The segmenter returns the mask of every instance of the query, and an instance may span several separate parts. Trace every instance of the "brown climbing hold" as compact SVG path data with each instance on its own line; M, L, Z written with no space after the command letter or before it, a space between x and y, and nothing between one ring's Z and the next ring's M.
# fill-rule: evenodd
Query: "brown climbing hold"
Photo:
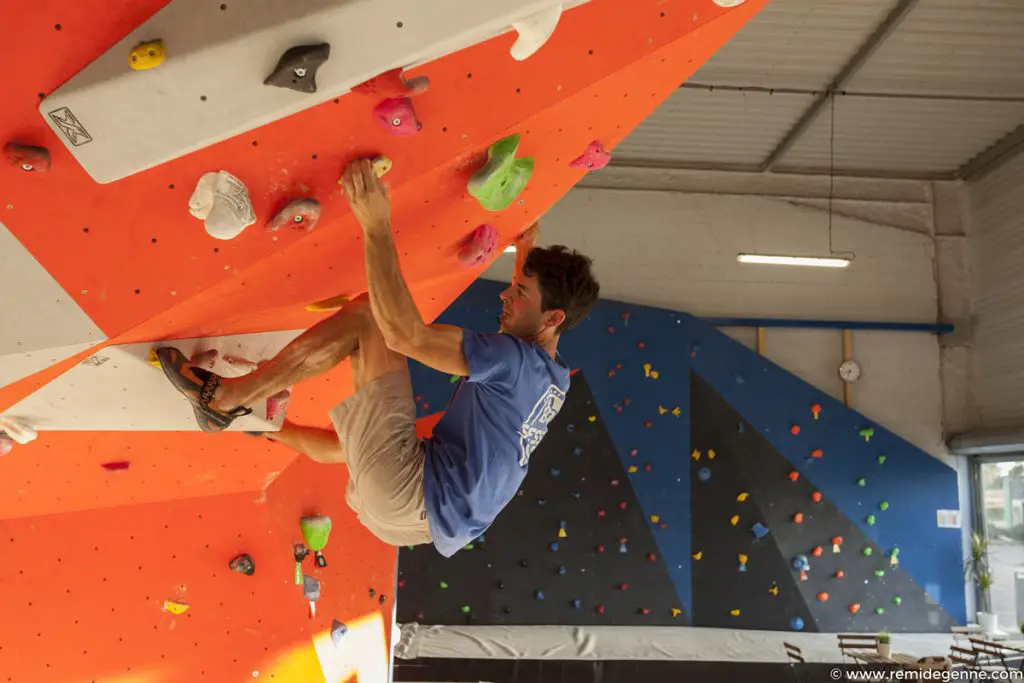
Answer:
M38 146L27 145L9 141L3 148L3 154L8 163L26 172L45 173L49 171L51 166L50 154L46 148Z
M317 91L315 76L320 66L328 60L330 53L330 44L323 44L292 47L284 52L271 74L265 79L264 84L293 90L302 93L313 93Z

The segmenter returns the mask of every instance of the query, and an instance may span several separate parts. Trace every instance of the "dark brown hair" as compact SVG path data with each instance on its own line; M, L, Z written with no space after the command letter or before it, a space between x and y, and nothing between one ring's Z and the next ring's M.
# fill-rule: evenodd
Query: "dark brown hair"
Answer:
M592 259L564 246L557 245L545 248L533 248L529 253L523 267L524 275L537 277L542 298L541 305L542 311L559 309L565 312L565 319L555 332L560 334L573 328L589 314L599 297L599 285L591 272Z

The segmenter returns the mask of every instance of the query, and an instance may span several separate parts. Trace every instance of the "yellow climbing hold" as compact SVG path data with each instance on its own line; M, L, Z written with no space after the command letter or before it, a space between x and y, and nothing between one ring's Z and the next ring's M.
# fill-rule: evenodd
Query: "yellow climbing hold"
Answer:
M731 525L735 526L738 524L739 520L740 519L738 515L735 515L731 517L730 522Z
M130 51L129 65L131 69L140 71L154 68L162 64L166 57L166 49L162 40L154 40L156 41L142 42L135 47Z
M697 561L701 560L703 555L703 551L699 551L697 552L692 554L692 558Z
M566 538L567 534L565 529L560 529L558 533L558 537L561 538Z
M672 608L671 610L671 614L673 618L675 618L682 614L682 610L676 608Z
M189 605L185 602L172 600L166 600L163 604L163 609L166 611L175 615L181 615L189 609Z
M734 609L730 611L730 615L734 617L736 617L740 616L742 610L738 609Z
M779 593L779 588L777 584L773 584L768 590L768 592L772 595L777 597Z
M650 377L652 367L650 363L645 363L643 366L645 377Z
M749 493L745 492L741 492L743 493L738 494L736 500L739 502L745 502L749 497Z
M650 374L651 378L656 380L658 379L660 375L658 371L654 370L652 370Z
M671 412L673 416L678 417L681 415L681 410L678 406L673 408Z
M393 161L387 157L382 155L373 158L372 163L373 171L378 177L382 177L392 169L393 165Z
M657 523L660 521L660 517L657 515L651 515L649 520L653 523Z
M668 411L668 409L663 406L659 405L658 408L659 415L665 415Z
M737 555L738 560L739 564L743 565L747 564L748 559L747 555L741 553Z
M350 301L349 297L342 295L337 295L305 306L305 310L312 312L334 311L339 310Z
M695 461L699 461L701 456L701 451L696 449L691 453L691 458Z
M592 416L588 416L588 421L593 422L591 423L596 422L597 416L595 415L590 415Z
M628 472L631 473L636 473L637 471L637 467L635 466L629 466L628 468Z
M717 455L715 451L713 449L709 449L708 454L708 459L711 460L715 459L716 455Z
M162 366L157 355L157 349L153 348L150 348L147 359L150 364L159 369L163 367Z

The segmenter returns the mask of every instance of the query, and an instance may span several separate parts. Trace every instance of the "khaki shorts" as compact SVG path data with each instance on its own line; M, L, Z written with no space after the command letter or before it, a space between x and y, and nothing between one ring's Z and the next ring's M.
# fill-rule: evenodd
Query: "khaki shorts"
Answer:
M346 493L346 500L364 526L385 543L396 546L432 543L425 505L424 482L425 451L423 443L417 438L415 425L416 411L408 370L387 374L375 379L332 410L330 414L344 452L350 475Z

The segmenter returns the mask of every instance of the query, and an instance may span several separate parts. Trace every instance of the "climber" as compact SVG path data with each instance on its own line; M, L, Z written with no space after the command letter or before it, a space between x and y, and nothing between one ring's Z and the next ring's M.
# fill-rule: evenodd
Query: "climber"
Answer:
M397 546L431 543L448 558L484 532L515 494L525 476L530 456L562 405L569 386L569 370L556 351L561 335L584 319L598 299L599 287L591 273L591 259L563 247L535 248L539 227L535 224L516 240L515 278L501 294L502 308L498 333L482 333L423 321L401 272L393 240L389 196L367 160L351 163L342 180L344 192L363 231L369 291L302 334L272 359L244 377L225 379L195 364L172 346L157 350L165 374L191 402L205 431L220 431L259 402L296 383L322 374L351 357L355 392L331 411L334 431L285 423L281 430L263 435L324 463L347 463L350 476L345 498L362 523L382 541ZM430 439L417 439L414 401L407 361L410 357L442 373L463 377Z

